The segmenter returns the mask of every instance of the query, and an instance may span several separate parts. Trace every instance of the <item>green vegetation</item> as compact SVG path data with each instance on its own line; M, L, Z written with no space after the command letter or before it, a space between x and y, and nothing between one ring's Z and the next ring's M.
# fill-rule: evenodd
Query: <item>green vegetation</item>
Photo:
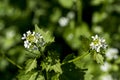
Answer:
M120 80L120 23L120 0L0 0L0 80Z

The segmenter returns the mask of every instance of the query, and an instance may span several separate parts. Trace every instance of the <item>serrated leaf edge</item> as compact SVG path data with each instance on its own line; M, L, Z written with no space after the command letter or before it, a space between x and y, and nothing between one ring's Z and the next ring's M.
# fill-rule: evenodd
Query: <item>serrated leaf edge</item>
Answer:
M36 59L34 59L31 64L30 67L25 70L25 74L26 74L33 69L36 68L37 64L37 63ZM32 68L31 69L32 66L36 66ZM36 63L36 65L33 64Z

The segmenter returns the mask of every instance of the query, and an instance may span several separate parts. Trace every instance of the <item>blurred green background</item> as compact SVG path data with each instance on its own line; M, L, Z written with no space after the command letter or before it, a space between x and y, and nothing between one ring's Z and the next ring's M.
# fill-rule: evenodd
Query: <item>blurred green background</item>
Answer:
M55 42L56 50L60 53L61 57L62 61L66 55L70 54L74 54L79 55L83 48L85 51L89 46L88 47L84 46L86 42L80 39L80 37L90 38L91 35L98 34L103 36L108 44L109 45L108 54L106 57L107 63L106 61L107 68L104 64L104 66L98 66L94 64L89 65L89 69L88 73L89 76L86 76L86 78L94 78L91 80L120 80L120 49L120 0L0 0L0 80L17 80L16 76L18 73L18 68L14 65L9 62L8 61L4 55L11 59L16 63L22 66L23 65L24 67L24 61L26 60L26 56L25 55L26 51L23 45L23 41L21 40L22 34L29 30L34 30L34 25L36 24L41 28L51 31L55 37ZM92 73L92 75L90 74L89 73Z

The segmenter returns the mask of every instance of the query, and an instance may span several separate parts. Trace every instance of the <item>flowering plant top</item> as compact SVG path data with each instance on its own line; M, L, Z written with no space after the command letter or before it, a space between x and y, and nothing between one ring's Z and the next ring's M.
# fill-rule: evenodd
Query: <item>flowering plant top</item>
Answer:
M91 49L97 51L95 52L100 52L101 49L105 50L107 47L107 45L105 39L100 37L97 35L90 37L92 38L92 42L90 43L90 47Z
M43 46L45 43L43 37L40 33L32 32L30 30L26 32L26 35L24 32L22 39L22 40L26 40L24 42L24 47L28 49L30 48L33 49L37 49L39 47L37 46L39 43L39 46Z

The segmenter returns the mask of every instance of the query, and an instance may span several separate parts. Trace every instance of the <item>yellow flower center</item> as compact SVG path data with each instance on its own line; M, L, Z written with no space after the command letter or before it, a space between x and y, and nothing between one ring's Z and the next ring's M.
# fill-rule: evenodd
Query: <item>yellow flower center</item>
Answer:
M34 42L35 36L31 34L28 36L27 35L27 40L31 42Z
M99 44L99 40L97 39L95 40L94 41L95 46L97 44Z

